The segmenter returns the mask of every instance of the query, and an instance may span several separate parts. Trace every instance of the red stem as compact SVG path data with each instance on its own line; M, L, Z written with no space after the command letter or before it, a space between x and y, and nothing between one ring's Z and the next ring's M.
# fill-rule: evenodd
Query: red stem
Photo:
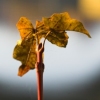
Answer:
M43 76L44 66L43 62L42 55L44 51L44 45L42 48L42 43L40 43L38 47L37 54L37 61L36 65L37 77L37 90L38 96L38 100L43 100Z

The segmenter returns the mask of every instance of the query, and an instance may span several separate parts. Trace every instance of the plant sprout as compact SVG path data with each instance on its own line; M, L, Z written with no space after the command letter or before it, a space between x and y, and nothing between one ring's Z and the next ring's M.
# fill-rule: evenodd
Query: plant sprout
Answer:
M74 31L82 33L86 35L90 38L92 38L91 37L88 31L86 30L81 22L75 19L72 19L67 12L63 12L65 13L56 13L51 16L52 17L46 18L42 17L42 21L36 21L36 28L34 28L30 20L29 20L25 17L21 17L16 25L20 33L21 38L17 43L14 49L13 54L13 58L20 61L21 63L21 64L18 71L18 76L22 76L28 72L28 71L32 69L36 69L37 70L38 90L38 100L43 100L43 73L44 69L43 58L43 54L44 50L45 40L47 40L53 44L58 46L61 47L65 48L67 46L68 42L69 36L68 36L66 31ZM43 38L44 38L44 42L42 44L40 40Z

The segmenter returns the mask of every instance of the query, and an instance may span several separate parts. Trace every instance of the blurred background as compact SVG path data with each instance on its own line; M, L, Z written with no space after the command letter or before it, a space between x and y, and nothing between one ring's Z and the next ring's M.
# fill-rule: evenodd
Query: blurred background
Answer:
M69 42L66 48L60 48L46 41L45 49L44 64L45 62L44 81L44 100L100 100L100 0L0 0L0 100L37 100L37 90L36 70L32 70L30 71L22 77L17 76L18 69L21 63L20 62L13 59L12 55L14 47L19 39L20 39L19 33L16 27L16 23L17 23L20 17L24 16L31 20L31 21L35 27L35 21L37 20L41 20L42 17L49 17L54 13L68 12L70 14L71 18L74 18L81 21L84 25L87 30L88 30L92 37L91 39L86 36L86 35L76 32L67 32L69 36Z

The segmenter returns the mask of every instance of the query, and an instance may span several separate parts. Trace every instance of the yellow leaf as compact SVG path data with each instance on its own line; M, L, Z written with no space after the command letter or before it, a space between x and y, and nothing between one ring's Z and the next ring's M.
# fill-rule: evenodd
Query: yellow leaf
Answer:
M50 18L42 18L43 23L44 21L44 25L45 25L51 29L60 30L61 31L62 30L66 30L65 24L63 24L67 22L65 21L68 21L70 18L69 14L66 12L64 13L57 13L53 14ZM66 23L66 25L67 25L67 24Z
M19 67L18 72L18 76L22 77L23 75L27 73L30 69L30 67L23 64Z
M35 64L37 59L36 52L36 40L33 36L32 38L30 38L27 40L22 42L21 45L19 45L17 44L14 49L13 52L13 58L17 60L21 61L22 64L20 68L19 69L19 73L21 74L18 74L19 76L22 75L21 76L25 74L27 71L27 69L34 69L35 68Z
M58 31L52 30L50 34L48 34L47 39L49 41L53 44L54 44L60 47L66 47L66 46L68 43L68 38L69 38L66 32L64 31Z
M18 28L20 32L21 40L19 40L17 45L15 47L13 51L13 58L17 60L21 61L22 64L21 65L19 68L18 75L21 76L22 76L26 73L31 69L34 69L35 68L35 64L37 59L36 52L36 40L35 36L34 29L31 22L26 18L25 17L21 17L17 24L17 28Z
M21 17L16 25L20 33L20 35L22 40L27 36L29 35L27 34L34 33L34 28L31 22L30 23L30 19L29 21L26 17Z
M68 38L69 38L66 32L65 33L65 29L64 31L60 31L52 29L49 28L44 25L43 21L40 22L39 20L36 25L36 27L38 39L45 38L45 36L47 40L53 44L54 44L60 47L66 47L66 46L68 42ZM50 31L50 33L48 35L46 34ZM47 38L46 36L47 35Z
M66 12L62 13L57 13L53 14L50 18L43 18L42 21L43 21L45 26L49 27L49 29L53 29L59 31L63 31L64 30L69 31L73 31L80 32L87 35L89 37L91 37L88 31L86 30L81 22L75 19L70 18L69 14Z
M66 27L66 31L73 31L80 32L87 35L90 39L91 37L88 31L86 30L81 22L75 19L70 19L68 22L68 26Z

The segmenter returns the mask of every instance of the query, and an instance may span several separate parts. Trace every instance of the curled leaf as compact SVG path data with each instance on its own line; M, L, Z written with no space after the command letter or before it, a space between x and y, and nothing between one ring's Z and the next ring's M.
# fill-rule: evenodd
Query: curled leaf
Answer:
M70 19L68 23L69 23L67 29L66 27L66 31L74 31L82 33L86 35L90 38L91 38L91 37L88 31L86 30L81 22L75 19Z
M69 38L66 32L64 31L56 31L52 30L50 34L47 36L47 40L51 42L51 43L56 45L60 47L66 47L66 46L68 42L68 38Z
M64 30L66 30L67 23L65 22L67 21L71 18L70 17L68 13L66 12L64 13L57 13L53 14L50 18L42 18L42 20L44 23L44 25L51 29L63 31ZM66 25L65 26L65 24L66 24Z
M22 63L20 67L19 68L18 75L21 76L22 76L26 73L31 69L34 69L35 68L35 64L37 59L36 54L36 40L33 26L31 22L26 18L25 17L21 17L17 24L17 28L18 28L20 32L21 40L19 41L18 42L13 51L13 58L20 61Z
M19 45L17 44L14 49L13 54L13 58L17 60L21 61L22 64L19 68L19 73L18 71L19 74L17 75L21 76L28 72L30 68L31 69L34 69L35 68L35 64L37 59L36 52L36 41L34 37L30 38L26 41L24 41L20 44L22 45Z
M20 35L22 40L26 37L31 33L34 33L34 28L31 22L30 23L30 19L29 21L26 17L21 17L16 25L20 33Z
M45 36L47 40L53 44L54 44L60 47L66 47L66 46L68 42L68 38L69 38L66 32L65 33L65 29L64 31L60 31L56 30L46 27L42 21L40 22L41 21L37 22L37 27L36 27L38 39L45 38ZM49 32L50 32L48 35L46 34ZM46 36L47 35L47 38Z
M73 31L80 32L87 35L89 37L91 37L88 31L86 30L81 22L75 19L70 18L69 14L66 12L62 13L57 13L53 14L50 18L43 18L42 20L44 23L44 25L51 29L57 30L60 31L64 30L69 31Z

